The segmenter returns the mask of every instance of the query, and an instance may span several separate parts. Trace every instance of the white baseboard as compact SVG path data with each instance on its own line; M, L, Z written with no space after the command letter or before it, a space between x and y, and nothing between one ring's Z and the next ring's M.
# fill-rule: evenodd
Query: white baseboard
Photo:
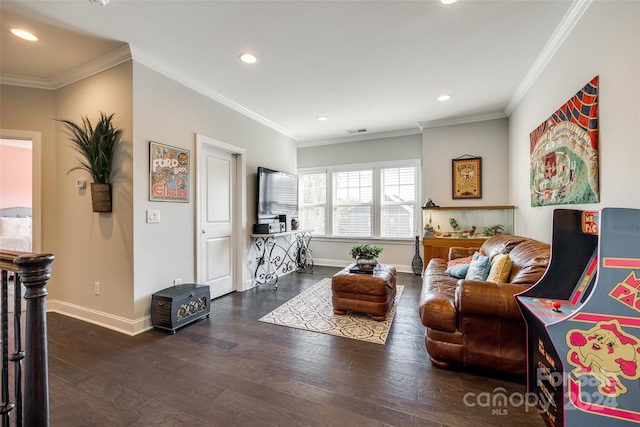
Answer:
M133 320L91 309L66 302L58 300L46 300L46 311L57 313L84 321L122 333L130 336L134 336L148 330L152 329L150 316L146 316L137 320Z
M153 328L151 321L150 315L134 320L128 319L59 300L52 300L46 299L46 311L57 313L84 321L122 333L131 336L137 335ZM314 264L318 266L345 267L345 260L318 259L314 259ZM397 272L409 273L413 273L410 265L395 265ZM255 281L251 278L245 282L244 291L251 290L256 286ZM292 272L288 272L282 275L290 274Z

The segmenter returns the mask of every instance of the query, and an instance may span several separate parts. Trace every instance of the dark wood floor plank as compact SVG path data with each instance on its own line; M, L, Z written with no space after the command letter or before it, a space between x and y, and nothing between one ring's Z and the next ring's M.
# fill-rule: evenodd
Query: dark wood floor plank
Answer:
M169 405L163 404L141 393L137 392L119 384L112 382L98 376L93 376L78 384L77 388L88 394L100 399L106 404L112 407L114 411L128 413L133 415L137 418L145 420L154 425L173 425L186 424L192 426L207 426L206 421L197 418L189 414L176 409Z
M51 426L127 426L139 419L135 415L116 410L98 398L89 394L85 393L74 386L55 376L50 376L50 409Z
M339 268L316 267L314 274L294 273L280 278L277 291L266 285L243 293L234 293L211 301L211 316L180 329L173 335L156 329L131 337L55 313L48 313L52 426L164 426L187 425L234 426L504 426L539 427L545 425L535 410L526 411L524 407L508 407L506 415L500 415L465 398L504 389L506 393L525 393L524 378L502 376L496 373L466 370L445 370L432 367L424 346L424 329L420 323L417 309L421 280L417 275L398 273L398 281L404 288L386 346L263 323L257 320L325 277L331 277Z

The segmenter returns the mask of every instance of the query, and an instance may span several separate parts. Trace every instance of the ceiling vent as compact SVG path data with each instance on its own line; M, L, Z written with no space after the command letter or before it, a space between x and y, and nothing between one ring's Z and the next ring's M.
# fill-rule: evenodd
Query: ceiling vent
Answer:
M351 129L346 131L351 134L355 134L364 133L368 131L366 128L362 128L358 129Z

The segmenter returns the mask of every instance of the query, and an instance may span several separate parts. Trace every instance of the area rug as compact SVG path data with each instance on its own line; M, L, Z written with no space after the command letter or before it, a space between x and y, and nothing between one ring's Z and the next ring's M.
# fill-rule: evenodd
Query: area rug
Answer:
M368 315L350 312L344 315L334 315L331 298L331 278L324 278L313 286L261 318L258 321L289 327L375 343L384 345L387 339L404 286L396 285L396 297L384 321L379 322L371 319Z

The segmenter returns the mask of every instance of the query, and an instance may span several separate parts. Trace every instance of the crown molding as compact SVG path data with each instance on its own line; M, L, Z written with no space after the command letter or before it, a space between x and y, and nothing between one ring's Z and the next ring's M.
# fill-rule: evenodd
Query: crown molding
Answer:
M126 44L100 57L81 65L51 79L51 85L54 90L63 87L94 75L126 62L132 58L129 46Z
M0 84L19 86L41 89L52 90L58 89L116 66L131 59L129 48L126 44L100 57L72 69L50 79L28 77L9 75L0 75Z
M417 130L411 129L389 132L362 135L326 140L299 142L300 136L211 90L200 82L132 45L126 44L119 48L51 79L46 79L0 74L0 84L19 86L50 90L58 89L111 68L131 59L221 104L298 142L298 147L307 147L402 136L421 133ZM580 20L593 2L593 0L575 0L567 12L527 74L516 90L502 113L493 113L471 116L419 122L420 131L429 128L474 122L508 117L516 107Z
M565 40L582 18L584 14L594 1L592 0L575 0L572 4L560 23L530 69L521 83L516 90L505 108L505 114L508 116L513 112L519 103L546 67L551 59L564 42Z
M129 45L130 47L133 60L207 97L276 131L296 141L300 140L300 136L290 131L238 104L210 89L200 82L188 76L184 73L176 68L156 58L133 45Z
M402 130L385 132L366 134L341 138L332 139L301 142L296 143L298 148L304 148L308 147L328 145L352 142L388 138L411 135L417 135L421 134L421 129L406 129Z
M507 116L505 113L500 111L501 112L493 112L480 114L469 116L456 117L437 120L431 121L423 121L418 123L420 129L424 131L425 129L437 127L455 125L483 121L506 118Z
M51 79L34 78L9 75L0 75L0 84L19 86L50 90L55 90L106 70L129 60L133 60L225 106L258 122L295 141L299 140L300 136L276 124L246 108L211 90L200 82L191 78L179 70L161 61L133 45L125 44L119 48Z
M0 74L0 84L13 86L17 86L33 88L40 89L52 90L53 88L49 80L40 78L26 77L7 74Z

